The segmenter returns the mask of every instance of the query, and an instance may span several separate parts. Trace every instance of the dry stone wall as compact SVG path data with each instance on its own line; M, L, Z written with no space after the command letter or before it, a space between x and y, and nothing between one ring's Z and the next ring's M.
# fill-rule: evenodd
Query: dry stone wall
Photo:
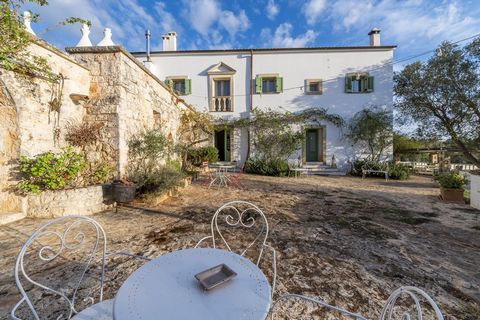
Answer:
M12 191L19 179L13 170L16 161L21 155L32 156L48 151L56 151L65 146L64 135L69 122L98 122L103 124L99 141L88 153L88 160L91 164L100 163L110 163L116 177L125 176L128 163L128 141L131 137L148 129L156 128L176 143L181 111L188 107L157 78L123 48L117 46L72 48L68 49L69 55L38 39L30 48L33 53L46 59L55 74L62 74L64 78L64 87L61 95L62 105L59 113L51 110L49 103L58 88L41 79L25 77L0 69L0 111L2 115L0 119L0 224L12 219L4 219L8 214L20 212L24 215L39 216L59 216L67 214L88 214L103 210L109 206L104 203L105 194L101 187L95 187L55 192L44 192L38 196L21 197Z
M66 145L63 139L63 133L66 123L74 119L82 119L85 113L84 107L77 105L70 99L70 94L87 94L90 86L89 70L47 43L39 40L30 46L29 50L36 55L46 58L53 72L64 76L64 85L61 97L62 105L59 113L51 112L49 102L52 98L52 84L44 79L23 76L1 69L0 74L0 209L0 221L8 221L7 216L27 211L25 199L16 194L13 190L17 182L17 175L14 170L16 161L21 155L32 156L51 150L55 151ZM56 126L59 130L59 139L56 141L54 133Z
M171 93L169 89L134 57L119 46L109 47L83 47L67 48L68 52L80 63L88 67L91 71L92 80L90 90L91 103L87 110L87 121L101 121L105 123L103 131L101 144L105 149L101 154L110 156L109 162L116 165L117 177L123 177L126 173L128 162L128 142L131 137L149 129L158 129L176 143L181 111L187 107L178 97Z

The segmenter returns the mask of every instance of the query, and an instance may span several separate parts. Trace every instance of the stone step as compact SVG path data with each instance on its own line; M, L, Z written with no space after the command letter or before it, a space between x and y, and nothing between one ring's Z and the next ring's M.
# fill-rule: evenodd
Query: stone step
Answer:
M346 174L346 172L338 170L339 169L332 169L328 170L325 170L311 171L310 170L309 175L313 175L330 176L345 176Z
M20 212L0 212L0 225L2 225L10 223L15 221L20 220L26 217L26 213Z

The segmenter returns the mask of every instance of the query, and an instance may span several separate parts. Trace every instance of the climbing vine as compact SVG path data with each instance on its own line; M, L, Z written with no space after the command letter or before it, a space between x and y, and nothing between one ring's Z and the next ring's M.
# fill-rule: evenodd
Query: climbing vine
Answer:
M33 54L27 50L28 46L33 42L39 41L28 33L19 13L19 9L26 3L33 3L42 6L48 5L48 0L0 0L0 68L18 73L24 75L42 78L53 82L58 80L59 76L53 73L45 58ZM59 23L54 27L77 23L85 23L90 24L90 22L80 18L70 17ZM39 20L39 14L32 14L31 18L34 23ZM47 28L46 32L52 29Z

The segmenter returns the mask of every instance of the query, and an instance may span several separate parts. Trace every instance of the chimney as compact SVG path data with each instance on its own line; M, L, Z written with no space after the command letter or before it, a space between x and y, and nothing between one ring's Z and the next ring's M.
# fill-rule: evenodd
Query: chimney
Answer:
M370 41L370 46L380 46L380 32L381 30L377 28L374 28L368 33Z
M150 42L151 34L149 29L147 29L145 33L146 41L146 56L148 63L150 60Z
M170 37L170 50L172 51L176 51L177 49L177 36L176 32L173 31L166 34Z
M163 43L162 46L163 51L170 51L170 39L168 35L166 34L162 36Z
M168 32L162 36L163 44L163 51L176 51L177 49L177 41L176 36L177 36L176 32Z

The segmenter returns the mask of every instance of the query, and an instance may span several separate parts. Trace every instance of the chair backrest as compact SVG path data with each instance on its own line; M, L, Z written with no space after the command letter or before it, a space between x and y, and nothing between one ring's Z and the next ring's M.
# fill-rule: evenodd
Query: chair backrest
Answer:
M258 256L254 254L256 258L256 264L258 265L261 259L268 235L269 229L268 222L265 215L258 207L251 203L244 201L232 201L221 206L215 213L211 221L211 228L213 244L214 248L222 243L229 251L233 251L230 241L227 241L226 231L222 227L228 228L231 231L238 228L247 231L253 231L253 236L249 239L247 233L241 233L242 239L247 239L248 243L245 249L239 252L243 257L252 247L253 249L256 245L260 246ZM223 225L219 224L223 221Z
M65 216L53 220L45 224L35 231L27 240L21 249L17 257L14 272L15 280L22 297L11 312L12 318L17 319L16 314L17 310L25 304L36 320L45 317L59 319L68 319L85 307L103 299L103 288L105 268L106 242L106 235L100 224L91 218L83 216ZM91 267L98 258L102 261L100 270ZM32 264L27 264L25 260L33 259ZM39 315L47 310L48 315ZM98 296L98 301L95 301L94 296ZM42 300L47 299L49 304ZM93 288L89 287L94 282ZM23 307L20 312L25 312ZM42 309L38 307L41 303Z
M299 319L301 318L297 318L298 314L302 314L302 316L308 316L306 317L302 317L301 319L312 319L313 317L307 315L307 313L318 315L315 309L322 308L326 311L331 311L335 312L344 316L350 317L354 319L361 320L367 320L366 318L359 314L351 312L339 307L328 304L326 302L310 297L302 295L294 294L285 294L275 301L272 306L270 310L270 319L273 320L279 309L283 306L282 312L287 314L282 314L282 319L293 319L292 310L296 314L294 319ZM286 304L291 301L300 302L304 303L304 308L300 307L293 307ZM307 304L313 305L315 307L312 311L312 308L308 308Z
M426 302L433 310L437 320L444 320L443 316L439 308L432 298L424 291L418 288L410 286L403 286L394 291L387 300L381 313L380 320L389 320L401 317L401 319L411 319L415 318L421 320L423 317L423 310L422 308L423 302ZM406 308L405 298L414 304L410 308ZM413 316L410 314L412 311L415 315Z

